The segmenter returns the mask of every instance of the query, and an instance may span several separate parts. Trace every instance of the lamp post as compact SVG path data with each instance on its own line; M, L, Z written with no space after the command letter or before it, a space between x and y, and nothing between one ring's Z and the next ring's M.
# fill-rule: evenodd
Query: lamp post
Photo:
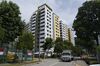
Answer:
M40 43L39 45L39 63L40 61Z

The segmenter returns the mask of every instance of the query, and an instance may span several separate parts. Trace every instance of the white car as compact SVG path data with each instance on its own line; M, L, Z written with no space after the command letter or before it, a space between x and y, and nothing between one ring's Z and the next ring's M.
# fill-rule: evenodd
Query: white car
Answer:
M61 55L61 61L72 61L73 59L73 55L72 57L71 51L67 50L65 51L63 51Z
M100 66L100 64L94 64L92 65L88 65L91 66Z

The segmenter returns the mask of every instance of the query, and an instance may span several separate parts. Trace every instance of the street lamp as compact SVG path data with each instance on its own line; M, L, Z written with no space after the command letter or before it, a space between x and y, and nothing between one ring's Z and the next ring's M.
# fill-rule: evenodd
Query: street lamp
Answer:
M39 63L40 61L40 43L39 45Z

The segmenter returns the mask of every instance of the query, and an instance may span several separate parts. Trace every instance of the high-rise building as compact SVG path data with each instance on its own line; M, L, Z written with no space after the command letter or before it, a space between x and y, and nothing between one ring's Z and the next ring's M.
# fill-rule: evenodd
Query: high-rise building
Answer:
M56 40L59 36L60 38L60 27L59 16L57 16L54 12L53 15L53 39Z
M75 46L75 42L74 33L73 29L69 28L68 29L68 37L69 43L70 41L73 45L74 46Z
M62 22L64 21L60 21L60 35L63 40L69 40L68 37L69 37L68 34L68 29L67 25Z
M41 47L43 45L46 38L48 37L53 38L53 28L52 15L52 9L46 4L42 4L44 5L39 6L37 10L38 11L35 11L31 17L30 21L31 25L31 30L33 34L35 37L35 42L36 46L34 47L38 47L39 43Z
M30 21L27 25L27 27L29 30L30 31L31 31L34 36L35 40L35 47L37 52L40 45L41 47L44 43L46 38L48 37L53 39L54 40L58 39L57 38L57 37L61 37L63 40L67 40L73 42L71 39L73 39L72 36L73 35L68 33L71 33L70 29L69 31L67 26L65 23L64 25L62 21L59 21L59 16L54 13L53 12L51 8L46 4L44 4L38 7L38 8L33 14L30 19ZM39 50L42 51L42 48ZM70 39L68 38L71 37ZM68 36L69 35L71 36Z

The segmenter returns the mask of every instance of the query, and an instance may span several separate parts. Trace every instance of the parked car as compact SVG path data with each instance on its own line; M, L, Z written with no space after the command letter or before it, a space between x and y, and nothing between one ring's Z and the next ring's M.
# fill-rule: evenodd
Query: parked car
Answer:
M15 53L15 52L8 51L7 56L7 62L17 62L18 60L18 58L16 54Z
M100 66L100 64L94 64L92 65L88 65L91 66Z
M64 61L72 61L73 59L73 57L70 50L64 50L61 55L61 60Z

